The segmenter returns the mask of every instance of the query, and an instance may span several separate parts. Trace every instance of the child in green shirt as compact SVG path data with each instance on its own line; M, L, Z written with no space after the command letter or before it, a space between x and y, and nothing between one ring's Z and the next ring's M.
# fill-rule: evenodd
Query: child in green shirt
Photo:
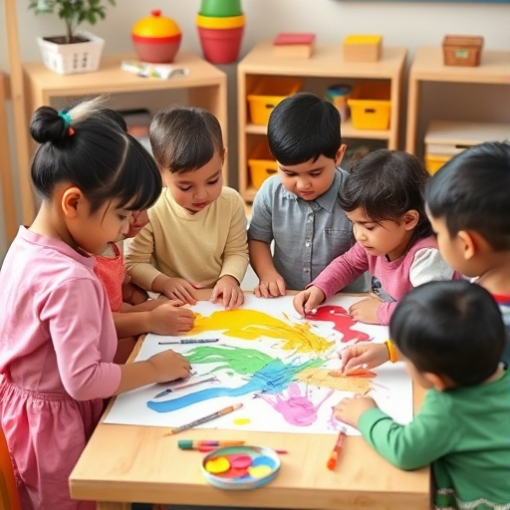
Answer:
M404 297L395 310L390 323L390 335L414 382L428 389L422 407L411 423L404 425L398 424L380 410L373 398L363 397L343 399L335 408L335 418L357 427L367 442L382 456L397 467L407 470L419 469L431 463L437 491L433 499L437 509L464 510L510 510L510 375L500 361L505 345L505 328L499 308L489 292L480 286L463 281L431 282L414 289Z

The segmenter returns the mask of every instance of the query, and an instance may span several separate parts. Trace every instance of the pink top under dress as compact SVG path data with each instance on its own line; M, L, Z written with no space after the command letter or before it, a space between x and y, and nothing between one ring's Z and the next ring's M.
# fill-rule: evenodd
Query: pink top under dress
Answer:
M370 273L372 280L372 291L384 301L378 308L377 313L379 324L388 325L392 314L398 302L413 288L430 281L460 279L460 274L454 271L444 260L439 252L435 238L431 236L417 241L398 259L391 261L387 260L385 256L375 256L369 255L360 243L356 243L349 251L333 260L310 285L318 286L328 299L338 292L366 271Z
M113 257L103 256L105 255L96 256L96 264L94 268L95 273L103 285L106 291L112 312L120 312L123 300L122 289L126 273L123 256L119 249L115 243L111 243L110 245L114 253Z
M69 496L68 478L103 412L103 399L112 396L120 385L121 367L112 363L117 346L117 336L105 291L93 271L94 258L82 255L63 242L40 235L21 227L7 254L0 272L0 372L3 376L0 386L0 422L12 457L23 510L94 510L94 503L74 501Z

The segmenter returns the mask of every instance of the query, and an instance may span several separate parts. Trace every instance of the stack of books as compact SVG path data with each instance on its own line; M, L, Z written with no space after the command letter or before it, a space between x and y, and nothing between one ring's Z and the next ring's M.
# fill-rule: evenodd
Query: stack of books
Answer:
M285 58L310 58L313 54L315 39L315 34L311 33L279 33L273 41L274 53L275 56Z

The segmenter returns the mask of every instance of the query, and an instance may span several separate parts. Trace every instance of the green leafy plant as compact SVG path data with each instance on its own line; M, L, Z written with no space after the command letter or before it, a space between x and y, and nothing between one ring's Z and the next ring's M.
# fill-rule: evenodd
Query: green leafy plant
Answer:
M76 41L75 30L82 22L87 22L93 25L100 19L104 19L106 15L106 11L105 2L115 6L115 0L30 0L29 5L29 9L33 9L36 14L51 13L57 12L58 16L65 22L66 30L65 43L70 43Z

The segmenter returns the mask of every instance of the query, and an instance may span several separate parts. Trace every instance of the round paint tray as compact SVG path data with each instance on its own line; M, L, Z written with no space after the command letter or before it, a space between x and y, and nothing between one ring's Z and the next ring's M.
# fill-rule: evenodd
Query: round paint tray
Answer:
M202 461L202 471L207 481L213 486L227 490L249 490L264 486L273 480L277 475L281 465L280 460L276 452L269 448L250 446L232 446L218 449L207 454Z

